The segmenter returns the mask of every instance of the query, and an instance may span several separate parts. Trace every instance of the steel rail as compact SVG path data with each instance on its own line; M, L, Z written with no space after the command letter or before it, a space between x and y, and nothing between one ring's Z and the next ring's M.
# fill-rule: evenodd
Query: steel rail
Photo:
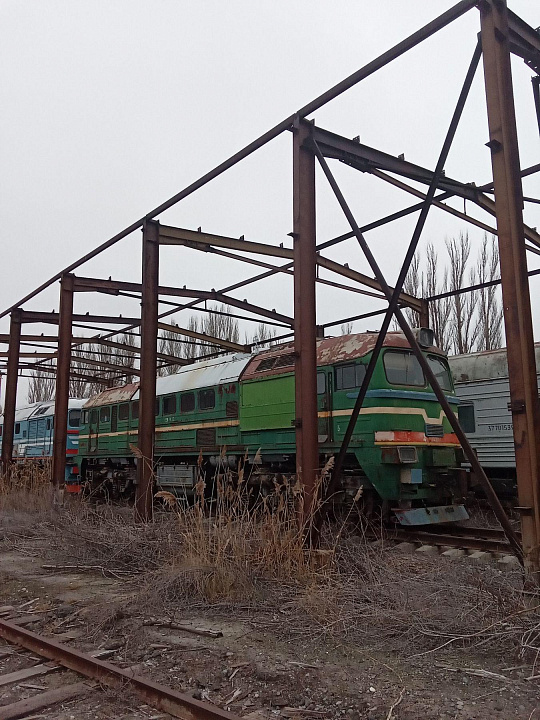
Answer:
M491 538L484 538L477 536L470 536L465 533L463 535L452 533L434 532L430 530L414 530L396 529L388 533L388 539L409 542L416 542L428 545L445 546L496 553L515 554L514 550L508 541L499 540Z
M143 227L145 220L153 219L199 189L291 127L295 118L309 115L425 40L470 10L477 4L475 0L459 0L461 1L418 30L307 104L298 111L282 121L210 171L183 189L117 234L66 267L16 303L0 313L0 319L31 299L61 278L64 274L69 273L137 230Z
M240 720L239 716L206 702L200 701L186 694L177 691L136 674L128 669L122 669L102 660L51 639L45 637L6 620L0 619L0 636L9 642L15 644L41 656L54 661L60 665L113 688L122 688L126 686L145 702L162 711L184 720Z

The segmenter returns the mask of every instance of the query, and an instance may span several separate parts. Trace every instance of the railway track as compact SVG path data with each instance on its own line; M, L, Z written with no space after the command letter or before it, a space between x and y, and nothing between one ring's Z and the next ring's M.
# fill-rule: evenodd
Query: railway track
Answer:
M147 705L170 715L187 720L241 720L238 716L209 703L198 700L190 696L136 674L133 669L125 669L104 660L96 655L88 654L22 627L5 619L0 619L0 637L9 643L54 663L32 664L32 656L28 655L28 667L0 676L0 687L4 687L60 670L71 670L83 676L87 680L75 682L69 681L54 688L0 707L0 719L5 720L14 720L27 717L63 702L102 692L100 685L119 690L127 687ZM0 659L7 657L11 654L0 646ZM39 689L38 686L25 684L27 688Z
M498 529L460 526L445 526L419 530L419 529L398 528L388 531L386 535L387 539L399 542L413 543L428 546L451 548L505 555L513 555L513 551L503 531ZM517 537L521 539L519 532Z

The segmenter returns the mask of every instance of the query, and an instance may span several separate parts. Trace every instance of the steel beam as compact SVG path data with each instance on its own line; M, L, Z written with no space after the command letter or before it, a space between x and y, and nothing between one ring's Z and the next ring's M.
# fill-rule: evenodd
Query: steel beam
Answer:
M116 325L121 325L128 323L139 326L141 322L139 318L116 316L110 316L92 315L88 314L73 314L72 318L73 322L98 323ZM36 323L59 324L59 313L53 312L22 311L21 322L26 323Z
M111 378L106 378L100 375L88 375L70 371L70 378L82 380L90 383L94 382L108 386L111 380ZM27 363L19 362L19 370L30 370L35 373L37 371L56 375L56 366L44 365L38 365L31 363ZM113 380L122 379L122 376L112 378ZM25 377L33 377L33 375L28 375Z
M181 245L204 251L213 246L251 253L287 259L294 259L294 250L283 247L248 241L242 238L234 238L221 236L184 229L166 226L161 226L160 233L160 244ZM316 255L316 264L328 270L381 292L378 282L371 277L317 254ZM400 302L415 309L419 309L421 300L402 292Z
M184 287L182 288L159 286L159 295L179 297L195 298L214 301L233 306L276 321L291 326L294 320L290 317L248 302L247 300L240 300L228 296L216 290L204 291ZM75 282L75 292L90 292L94 291L117 294L124 291L140 293L142 284L119 281L90 278L76 277Z
M539 446L540 418L526 254L523 240L522 191L510 59L508 18L506 2L502 0L485 0L480 7L485 86L496 208L505 328L507 341L507 351L519 502L521 509L522 537L525 566L529 571L537 573L540 569L540 509Z
M135 514L137 519L145 523L152 519L153 504L155 411L157 355L158 320L159 250L159 223L154 221L146 221L143 230L142 255L142 300L141 323L141 352L140 369L138 445L139 455L137 461L137 482L135 502Z
M514 13L509 10L507 11L509 48L510 52L522 58L529 67L537 73L540 73L540 33L529 25Z
M66 452L69 393L69 379L70 375L72 323L73 307L73 275L67 274L60 281L60 302L58 355L56 371L55 406L55 422L53 442L52 481L55 493L55 500L59 502L58 492L63 489L65 482Z
M537 121L538 129L540 134L540 76L536 76L532 78L532 85L534 102ZM540 200L531 198L526 198L527 201L539 204Z
M12 460L14 444L14 432L17 394L17 386L19 363L21 328L21 311L17 309L11 312L9 349L7 367L5 402L3 423L2 452L1 457L3 471L7 473Z
M296 439L296 473L304 488L302 515L302 525L306 531L311 530L307 526L315 509L314 505L319 468L317 389L316 304L315 284L317 263L316 236L315 157L306 147L305 142L309 137L313 126L298 119L295 125L293 137L293 222L294 260L294 307L295 329L294 337L295 359L295 417Z
M362 172L372 173L373 170L385 170L429 186L433 178L432 171L381 151L320 128L314 128L313 138L319 147L324 157L337 159ZM437 188L456 196L470 200L490 214L496 216L495 202L473 184L468 184L443 176L437 182ZM522 223L524 237L540 248L540 234Z
M160 322L158 322L158 329L164 330L188 337L200 340L204 342L222 347L233 351L249 353L251 350L251 346L241 344L211 336L203 333L180 327L176 325Z

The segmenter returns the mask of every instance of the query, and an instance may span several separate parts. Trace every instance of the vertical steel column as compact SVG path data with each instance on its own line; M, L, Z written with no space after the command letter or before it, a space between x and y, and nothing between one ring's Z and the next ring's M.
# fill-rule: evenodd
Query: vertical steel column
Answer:
M5 473L8 472L12 460L17 390L19 358L20 348L21 326L21 309L16 309L11 313L10 322L10 331L5 394L2 448L2 468Z
M426 327L426 328L430 326L429 311L429 301L426 299L422 299L422 307L418 315L419 326L422 327Z
M522 537L525 567L532 572L540 570L539 544L540 540L540 518L539 451L538 444L540 421L532 324L522 210L523 202L508 36L508 19L506 2L502 0L489 0L480 3L481 29L487 109L494 185L508 363L519 502L521 509Z
M138 448L140 453L137 468L137 483L135 503L135 514L137 519L145 523L152 519L153 486L153 465L155 421L156 380L158 321L159 249L159 222L146 220L143 228L141 322L141 338L139 410Z
M71 351L74 281L74 276L69 274L63 276L60 283L60 302L58 334L58 355L56 373L55 402L55 416L53 442L52 481L54 489L53 502L57 503L61 501L60 493L64 486L65 479L67 432Z
M293 134L293 227L294 249L294 344L296 356L295 365L295 409L296 445L296 471L304 487L303 523L309 519L315 494L319 466L317 392L316 339L316 216L315 193L315 160L313 152L303 145L312 133L309 123L296 120Z

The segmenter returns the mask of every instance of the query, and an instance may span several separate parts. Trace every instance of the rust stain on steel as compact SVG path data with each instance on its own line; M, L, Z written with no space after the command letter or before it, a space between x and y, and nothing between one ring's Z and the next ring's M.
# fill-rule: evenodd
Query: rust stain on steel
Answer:
M118 667L51 639L45 637L5 620L0 620L0 636L9 642L16 644L44 657L54 661L63 666L111 687L124 687L127 683L131 690L151 706L185 720L240 720L239 716L206 702L196 700L192 697Z
M344 362L362 357L372 351L376 344L378 333L358 333L317 340L317 366L329 365ZM294 370L294 343L286 343L269 349L256 355L247 367L242 376L242 380L263 377ZM411 348L402 332L392 332L387 334L383 344L385 346ZM287 365L280 364L276 367L261 371L257 371L258 366L264 359L290 355L290 361Z
M137 391L140 383L136 382L117 387L112 388L105 390L98 394L93 396L87 401L83 407L86 409L98 406L129 401Z

